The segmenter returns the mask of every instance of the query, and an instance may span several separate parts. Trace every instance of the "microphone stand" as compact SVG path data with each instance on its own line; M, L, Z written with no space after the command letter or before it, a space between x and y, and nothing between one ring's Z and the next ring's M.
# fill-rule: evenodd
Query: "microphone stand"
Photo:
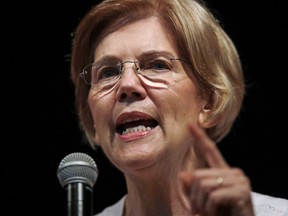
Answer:
M93 216L93 191L91 187L86 184L79 182L75 182L67 185L65 189L66 189L67 201L67 216Z

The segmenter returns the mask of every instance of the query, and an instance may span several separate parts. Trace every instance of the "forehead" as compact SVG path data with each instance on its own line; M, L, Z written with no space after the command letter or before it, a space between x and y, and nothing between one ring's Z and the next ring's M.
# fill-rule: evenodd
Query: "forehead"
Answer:
M126 58L133 58L144 52L148 52L150 50L166 51L173 55L177 54L174 41L169 33L157 17L148 17L150 18L140 20L124 26L113 32L109 34L101 40L95 50L95 59L100 58L107 55L112 55L117 57Z

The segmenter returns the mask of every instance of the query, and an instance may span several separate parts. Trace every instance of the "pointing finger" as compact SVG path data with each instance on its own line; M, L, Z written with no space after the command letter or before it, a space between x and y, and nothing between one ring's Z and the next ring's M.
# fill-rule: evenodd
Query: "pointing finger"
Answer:
M210 167L219 168L223 168L228 167L228 165L217 147L215 142L210 139L202 128L195 124L190 124L189 127L191 133L194 138L196 147L198 148L200 152L206 160L209 166Z

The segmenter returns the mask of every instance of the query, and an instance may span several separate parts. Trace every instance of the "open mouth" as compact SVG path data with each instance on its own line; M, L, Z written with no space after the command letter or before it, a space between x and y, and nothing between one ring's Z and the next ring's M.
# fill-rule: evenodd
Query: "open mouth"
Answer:
M140 120L135 120L127 122L124 123L117 126L116 128L116 132L122 135L128 134L131 133L139 132L143 132L151 130L157 126L158 124L158 122L156 120L152 119L138 119Z

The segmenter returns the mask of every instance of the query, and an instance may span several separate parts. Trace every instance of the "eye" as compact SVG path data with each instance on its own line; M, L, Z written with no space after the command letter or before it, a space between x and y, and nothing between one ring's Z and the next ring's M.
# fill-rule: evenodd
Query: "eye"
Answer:
M171 70L172 68L171 64L168 60L162 59L151 59L149 60L145 60L143 65L142 66L142 70L150 70L156 72L166 72Z
M101 81L105 81L116 78L119 76L120 70L119 65L117 64L113 65L104 65L97 67L97 68L93 74L95 75L94 78L95 81L97 82Z

